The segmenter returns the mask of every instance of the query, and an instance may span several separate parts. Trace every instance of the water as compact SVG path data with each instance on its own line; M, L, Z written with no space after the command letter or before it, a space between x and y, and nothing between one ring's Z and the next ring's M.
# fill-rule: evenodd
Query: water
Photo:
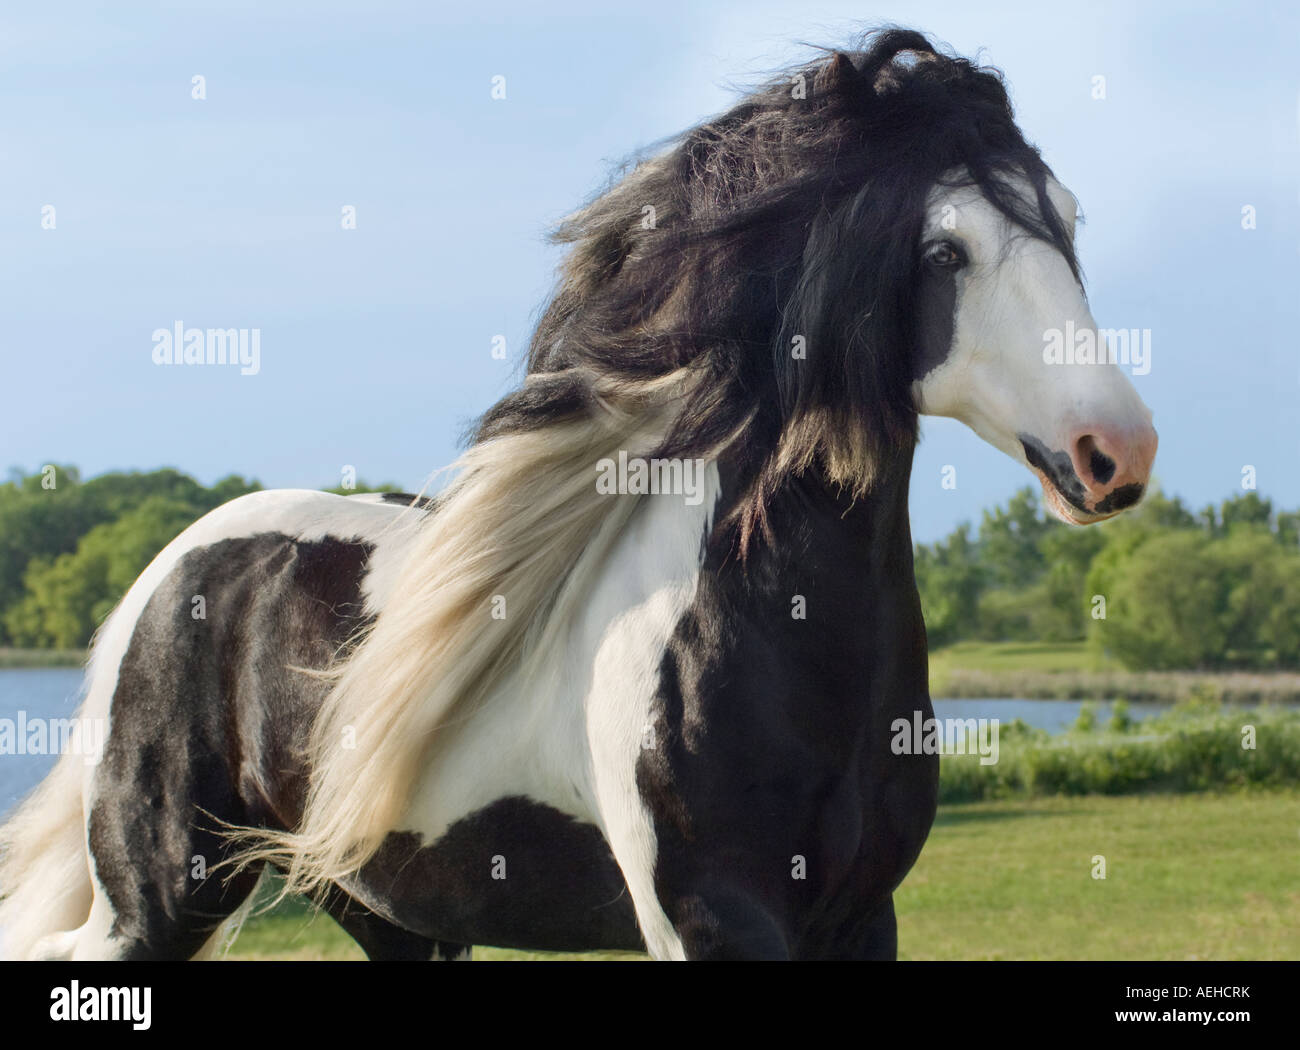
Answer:
M29 718L68 718L74 713L82 678L81 669L0 669L0 718L15 719L21 709ZM1068 729L1078 717L1083 702L1075 700L1036 700L996 698L992 699L936 699L933 704L937 718L998 718L1003 725L1018 717L1031 726L1058 733ZM56 756L2 754L0 758L0 814L5 813L45 775L54 763ZM1167 706L1153 702L1131 702L1129 706L1131 718L1139 720L1161 713ZM1113 702L1097 703L1099 721L1103 723L1109 718Z
M83 672L78 668L0 669L0 718L16 719L20 709L29 718L57 719L70 718L76 711ZM58 755L34 755L0 754L0 814L5 813L43 777L55 763Z
M1031 727L1044 729L1051 733L1060 733L1070 728L1078 717L1085 700L1034 700L1001 698L975 699L934 699L933 704L937 718L972 718L999 719L1001 725L1006 725L1018 717ZM1137 721L1160 714L1168 710L1169 705L1151 701L1128 702L1130 719ZM1110 716L1115 701L1095 702L1099 724L1104 725Z

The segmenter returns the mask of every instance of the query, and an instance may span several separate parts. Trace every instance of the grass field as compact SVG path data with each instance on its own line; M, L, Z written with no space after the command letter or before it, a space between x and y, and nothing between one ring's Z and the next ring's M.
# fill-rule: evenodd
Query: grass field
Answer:
M1300 959L1300 791L1260 794L1197 794L1063 798L944 807L917 866L897 894L903 957L921 959ZM1092 879L1093 856L1106 859L1106 879Z
M61 668L73 668L83 666L88 652L83 649L19 649L0 646L0 669Z
M931 676L956 669L997 672L1003 671L1068 672L1103 670L1115 666L1100 661L1084 642L981 642L969 641L956 643L933 651L929 654Z
M1147 700L1171 703L1208 692L1232 703L1300 702L1300 673L1280 671L1263 672L1129 671L1089 650L1084 642L961 642L929 653L930 692L933 697L991 697L1037 699Z
M943 806L922 857L897 894L901 956L906 959L1300 959L1300 790L1290 792L1059 798ZM361 959L355 944L325 915L312 916L299 904L249 921L229 957L245 959ZM570 957L479 948L475 959L641 958L619 952ZM1106 879L1093 879L1094 856L1106 858Z

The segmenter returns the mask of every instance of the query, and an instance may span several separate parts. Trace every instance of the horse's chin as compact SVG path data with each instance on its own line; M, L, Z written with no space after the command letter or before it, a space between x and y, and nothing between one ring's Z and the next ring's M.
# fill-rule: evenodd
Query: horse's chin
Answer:
M1114 511L1106 513L1094 513L1081 510L1068 502L1053 483L1039 471L1035 470L1043 490L1045 507L1057 519L1069 525L1082 526L1094 524L1114 517L1123 511Z

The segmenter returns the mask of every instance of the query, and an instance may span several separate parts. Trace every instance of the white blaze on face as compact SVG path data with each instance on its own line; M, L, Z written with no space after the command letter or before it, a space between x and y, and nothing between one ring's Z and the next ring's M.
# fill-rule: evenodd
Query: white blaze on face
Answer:
M1147 482L1157 442L1149 411L1118 364L1111 362L1081 288L1062 253L1014 225L974 187L940 187L930 195L922 248L934 253L929 272L934 279L955 281L951 343L946 356L914 384L914 398L921 413L961 419L985 440L1034 471L1042 482L1047 506L1062 519L1081 524L1106 518L1137 501ZM1099 363L1069 363L1044 358L1051 338L1091 332ZM1053 180L1048 181L1048 194L1072 236L1076 218L1075 198ZM952 254L934 246L952 244L960 261L954 265ZM1026 179L1020 190L1032 202L1034 193Z

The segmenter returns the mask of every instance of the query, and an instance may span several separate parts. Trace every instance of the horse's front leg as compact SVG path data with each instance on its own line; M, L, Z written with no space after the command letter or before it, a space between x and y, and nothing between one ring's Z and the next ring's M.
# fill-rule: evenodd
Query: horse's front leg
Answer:
M898 948L897 924L893 899L891 894L882 906L871 919L857 940L857 944L851 946L845 957L853 960L892 961L897 960Z
M660 904L670 917L682 946L684 957L693 960L788 960L791 956L790 945L778 919L747 887L730 882L711 879L682 893L666 890Z
M698 841L688 844L673 825L685 802L679 797L660 797L646 778L606 782L602 804L604 832L631 895L642 937L651 955L659 959L789 959L793 952L785 918L788 909L775 885L790 876L788 864L779 865L764 876L767 867L754 854L738 862L734 849L714 850L715 843Z
M656 868L653 854L643 836L630 850L611 843L632 895L642 936L652 957L669 960L782 960L791 958L791 945L775 910L763 902L754 888L728 876L704 876L681 881Z

